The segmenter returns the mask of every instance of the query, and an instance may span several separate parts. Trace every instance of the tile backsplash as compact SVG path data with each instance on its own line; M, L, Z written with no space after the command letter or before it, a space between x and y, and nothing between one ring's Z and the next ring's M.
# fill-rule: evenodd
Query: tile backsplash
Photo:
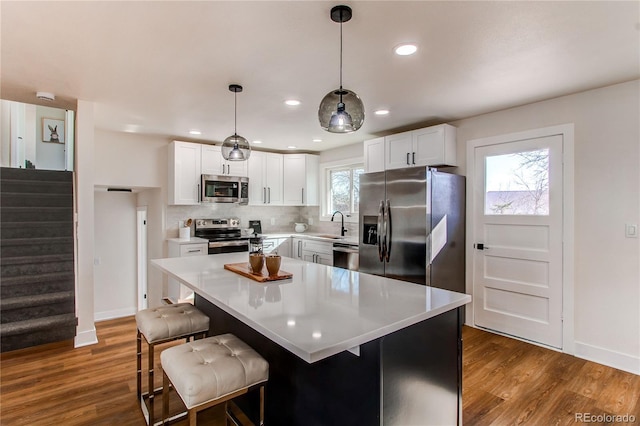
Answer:
M243 206L232 204L219 203L217 204L204 204L196 206L182 206L168 205L166 213L166 238L178 238L179 224L189 219L222 218L236 217L240 219L241 227L245 228L249 227L249 220L261 220L263 233L294 232L295 222L312 223L306 232L313 233L321 233L340 234L340 222L319 221L319 207L275 206L264 207L260 206ZM345 227L348 231L347 236L357 236L358 228L357 223L345 223ZM194 232L194 227L192 223L191 236Z

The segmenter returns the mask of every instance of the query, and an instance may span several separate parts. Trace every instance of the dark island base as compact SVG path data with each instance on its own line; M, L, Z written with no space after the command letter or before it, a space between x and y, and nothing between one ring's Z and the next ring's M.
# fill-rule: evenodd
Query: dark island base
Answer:
M266 387L265 425L272 425L410 425L461 425L461 360L462 352L460 308L445 313L360 346L360 357L346 351L317 362L310 364L283 348L196 294L195 305L210 317L210 336L231 332L247 343L269 362L269 381ZM257 421L258 395L249 394L236 402L253 421Z

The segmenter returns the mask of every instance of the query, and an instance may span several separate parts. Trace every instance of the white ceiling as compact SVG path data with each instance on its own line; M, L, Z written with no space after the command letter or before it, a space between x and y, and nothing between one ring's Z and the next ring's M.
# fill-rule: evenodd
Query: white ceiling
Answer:
M396 130L440 123L638 78L640 74L640 1L546 2L503 2L349 1L354 18L344 25L344 87L359 93L367 113L362 129L346 136L327 133L318 125L317 108L324 95L339 85L339 25L330 20L329 10L341 2L325 1L96 2L86 1L57 2L2 1L0 5L1 25L1 98L37 104L36 90L56 93L56 106L72 108L77 99L94 102L97 128L160 135L184 139L220 142L233 133L233 94L227 90L230 82L244 85L244 92L238 94L238 133L250 140L263 140L262 148L285 150L290 144L305 150L320 151L386 134ZM393 47L406 40L418 43L419 51L411 57L394 56ZM386 118L372 114L379 107L392 111ZM300 107L286 107L284 99L300 99ZM203 131L196 139L187 132L193 128Z

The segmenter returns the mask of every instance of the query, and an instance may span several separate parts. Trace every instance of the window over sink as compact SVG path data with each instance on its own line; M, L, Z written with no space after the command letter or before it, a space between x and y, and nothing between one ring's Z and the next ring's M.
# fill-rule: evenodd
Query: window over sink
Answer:
M358 218L359 200L359 181L360 175L364 173L364 164L361 158L347 159L342 161L322 164L320 168L322 177L321 220L329 220L332 214L337 210L341 211L345 216L345 221L353 222L357 222Z

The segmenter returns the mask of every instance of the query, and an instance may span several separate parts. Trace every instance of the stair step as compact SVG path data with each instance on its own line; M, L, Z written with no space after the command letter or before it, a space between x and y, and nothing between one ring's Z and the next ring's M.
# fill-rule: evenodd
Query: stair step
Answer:
M49 182L54 181L73 182L73 173L68 171L43 170L41 169L30 169L8 168L4 167L0 169L0 178L3 180L22 180L33 181L31 180Z
M2 205L3 209L9 207L27 207L31 208L54 207L69 207L73 201L73 196L71 193L65 194L47 194L4 192L1 193L2 199Z
M0 301L0 309L4 311L4 310L38 306L63 302L71 300L72 302L74 299L74 292L70 291L63 292L51 293L39 295L8 298L2 298Z
M50 277L47 279L35 279L26 283L24 279L20 282L10 283L15 277L7 278L0 279L0 298L7 298L55 293L75 290L75 278L73 273L68 274L45 274Z
M74 249L73 240L69 238L53 238L46 241L31 242L25 243L20 239L8 240L2 240L2 244L0 247L0 257L16 257L35 256L53 254L64 254L73 253ZM30 241L39 239L26 239Z
M70 221L66 221L48 222L45 221L41 222L10 222L2 223L2 239L32 238L73 237L73 223Z
M60 315L75 313L75 308L74 291L68 291L64 292L38 295L7 298L3 298L0 307L0 323L4 324Z
M26 207L8 207L2 206L0 210L0 220L3 224L9 222L39 222L62 221L67 221L71 222L73 219L73 211L71 206L65 207L44 207L40 208Z
M52 329L59 326L72 325L77 325L77 319L73 313L65 314L16 322L10 323L0 324L0 335L5 336L28 333L28 332L47 329Z
M73 182L69 181L48 181L32 180L10 179L3 179L0 182L0 192L5 193L28 193L51 194L73 194Z
M47 282L67 280L69 279L74 280L75 276L73 272L61 272L57 273L53 273L34 275L26 276L22 276L3 278L0 282L0 287L4 287L24 285L34 283L42 283Z
M11 277L27 275L33 275L63 272L74 272L73 252L68 254L49 256L28 256L18 257L20 263L9 263L15 257L2 258L2 263L0 266L0 278L5 279ZM57 257L56 259L47 260L42 258L50 258ZM63 256L68 256L68 259L62 259Z
M65 254L52 254L37 256L10 257L4 258L0 258L0 266L18 265L34 263L66 262L69 261L73 262L74 258L73 253L69 253Z

